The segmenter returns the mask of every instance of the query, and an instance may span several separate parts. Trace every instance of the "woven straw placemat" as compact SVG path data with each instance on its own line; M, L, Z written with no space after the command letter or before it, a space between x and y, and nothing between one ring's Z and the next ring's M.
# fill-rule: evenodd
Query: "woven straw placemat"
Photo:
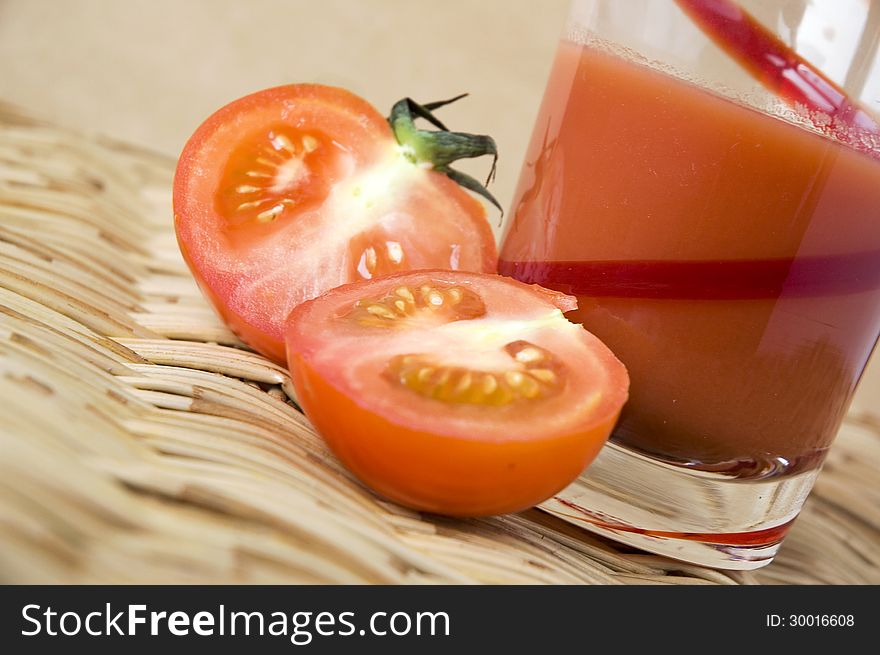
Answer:
M479 520L454 520L422 515L383 501L362 487L342 468L288 398L290 386L286 371L243 348L204 302L179 255L174 236L170 203L171 160L105 138L74 133L33 120L6 106L0 107L0 531L0 582L398 583L590 583L631 584L880 583L880 425L865 418L849 417L810 499L773 565L756 572L727 574L618 547L538 511Z

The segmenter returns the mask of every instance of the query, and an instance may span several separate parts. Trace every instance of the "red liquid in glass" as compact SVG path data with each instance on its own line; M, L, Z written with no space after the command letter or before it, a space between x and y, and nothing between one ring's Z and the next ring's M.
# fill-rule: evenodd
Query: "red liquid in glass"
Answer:
M817 466L835 434L880 328L880 163L864 153L810 131L730 101L691 84L591 46L563 42L557 56L515 198L513 216L502 245L500 272L577 295L580 308L569 316L605 341L628 367L632 393L613 440L655 455L689 465L750 477Z

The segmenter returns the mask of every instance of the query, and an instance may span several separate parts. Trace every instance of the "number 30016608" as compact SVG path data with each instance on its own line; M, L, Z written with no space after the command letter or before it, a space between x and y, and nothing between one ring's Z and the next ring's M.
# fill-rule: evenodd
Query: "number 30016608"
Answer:
M771 627L854 627L854 615L850 614L793 614L786 616L775 614L768 614L766 617L766 626Z

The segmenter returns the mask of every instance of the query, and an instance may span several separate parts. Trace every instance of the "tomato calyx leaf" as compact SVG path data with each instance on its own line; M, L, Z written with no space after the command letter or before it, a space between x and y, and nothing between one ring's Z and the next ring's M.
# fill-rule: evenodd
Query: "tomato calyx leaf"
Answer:
M406 156L415 164L430 164L432 169L444 174L459 185L485 198L503 213L501 205L486 187L495 177L498 156L496 143L490 136L451 131L433 114L434 110L458 100L469 95L465 93L450 99L423 104L418 103L408 97L397 102L392 108L388 120L396 139L403 149ZM479 157L492 154L493 162L485 183L450 167L452 163L460 159ZM435 126L437 130L422 130L415 126L415 118L422 118Z

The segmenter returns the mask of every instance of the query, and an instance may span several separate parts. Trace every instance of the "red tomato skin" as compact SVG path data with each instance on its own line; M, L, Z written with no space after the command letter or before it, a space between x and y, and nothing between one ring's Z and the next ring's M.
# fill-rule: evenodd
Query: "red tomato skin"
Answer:
M234 101L218 110L199 126L187 142L179 159L173 185L175 231L183 257L204 295L234 334L246 344L270 359L282 365L286 362L282 316L271 329L230 308L226 300L230 293L229 284L202 250L191 223L198 220L194 206L213 206L213 190L200 188L199 181L206 176L198 155L216 133L230 124L245 123L249 112L258 110L268 104L300 100L328 106L358 117L360 128L356 130L344 127L353 140L345 145L359 152L365 166L396 142L386 119L367 101L344 89L315 84L298 84L281 86L257 92ZM469 217L475 238L480 244L480 265L468 264L461 269L494 272L497 266L497 248L492 230L486 218L486 210L480 202L443 174L425 169L425 183L452 199L463 215ZM436 219L428 210L427 224Z
M283 340L276 339L264 331L256 328L245 318L231 310L210 284L207 283L199 272L200 268L190 253L189 247L180 237L178 231L178 244L184 260L191 271L201 292L230 331L244 343L254 350L276 363L282 365L286 364L286 352Z
M294 354L289 363L300 406L336 455L359 479L382 496L402 505L423 511L457 517L478 517L522 511L549 498L573 481L598 454L617 420L618 412L582 430L538 440L471 440L435 434L400 425L363 408L324 379L300 356Z

